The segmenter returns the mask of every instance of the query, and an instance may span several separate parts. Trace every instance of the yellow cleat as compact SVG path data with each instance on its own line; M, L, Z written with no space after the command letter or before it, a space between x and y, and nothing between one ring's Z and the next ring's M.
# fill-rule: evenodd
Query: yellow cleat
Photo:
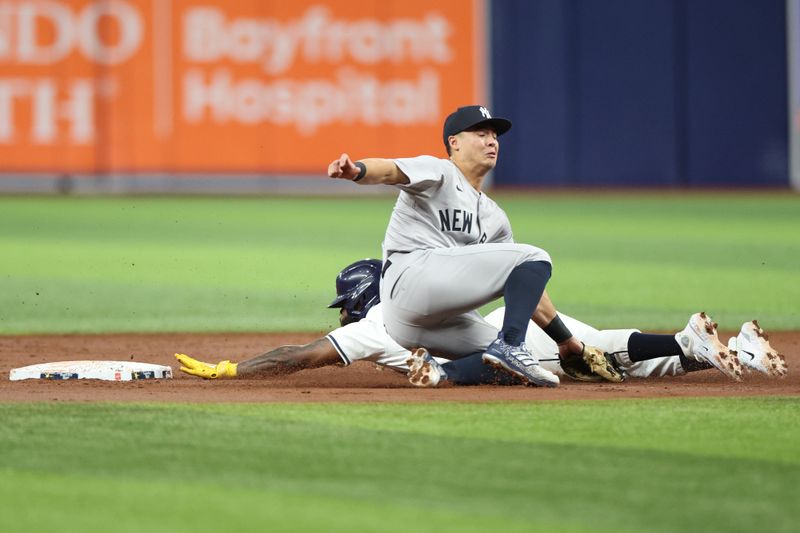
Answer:
M185 373L205 379L230 378L237 376L237 363L233 363L229 360L225 360L213 365L193 359L187 355L175 353L175 357L181 364L180 370Z

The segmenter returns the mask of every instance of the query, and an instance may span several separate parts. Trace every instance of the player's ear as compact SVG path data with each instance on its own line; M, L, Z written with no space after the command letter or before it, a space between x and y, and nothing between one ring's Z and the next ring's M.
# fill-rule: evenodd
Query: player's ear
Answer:
M454 151L458 151L460 141L457 135L452 135L448 137L448 141L450 148L449 152L451 153Z

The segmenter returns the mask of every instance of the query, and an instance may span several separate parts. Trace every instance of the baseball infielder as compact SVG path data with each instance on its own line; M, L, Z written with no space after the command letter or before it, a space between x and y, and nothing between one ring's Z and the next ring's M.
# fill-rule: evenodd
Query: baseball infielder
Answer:
M483 361L535 385L558 386L558 377L542 367L524 344L528 324L531 319L558 345L561 358L580 354L594 372L616 381L621 379L599 351L580 342L559 317L544 288L551 275L551 259L546 251L531 245L514 243L510 223L502 209L480 190L486 175L495 167L499 153L499 136L511 129L511 121L493 117L485 107L474 105L459 108L448 116L443 125L443 140L450 159L423 156L407 159L365 159L355 162L345 153L329 165L328 176L367 184L396 185L400 190L383 242L383 267L381 293L385 326L392 338L407 349L423 346L456 359L481 350ZM500 330L483 319L476 308L504 296L506 310Z
M395 343L385 330L378 294L381 263L376 260L360 260L343 269L336 278L337 296L329 307L340 308L340 327L324 337L302 346L284 346L237 364L226 360L215 364L204 363L183 354L176 354L184 372L207 379L234 377L252 377L287 374L303 369L331 365L347 365L359 360L367 360L408 374L411 383L418 386L435 386L445 381L458 385L493 384L517 384L517 379L482 364L482 352L454 361L433 357L424 349L411 352ZM746 354L742 359L748 368L773 376L783 376L787 371L785 361L770 345L765 334L755 321L745 323L738 336L730 339L728 347L722 346L716 333L716 327L707 316L699 313L692 316L686 328L674 336L644 334L635 329L599 330L565 315L560 315L572 330L611 354L620 370L628 376L641 378L679 374L710 368L709 355L712 351L725 349ZM557 344L535 325L530 323L525 341L541 359L541 364L555 374L562 375ZM640 337L657 337L662 343L661 352L644 349ZM502 323L504 311L502 307L487 316L487 321L498 326Z

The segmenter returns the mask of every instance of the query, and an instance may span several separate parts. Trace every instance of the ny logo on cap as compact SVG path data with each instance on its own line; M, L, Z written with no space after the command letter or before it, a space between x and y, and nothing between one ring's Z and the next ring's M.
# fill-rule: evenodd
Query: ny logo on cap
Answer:
M481 106L479 109L480 113L486 118L488 119L492 118L489 112L485 107Z

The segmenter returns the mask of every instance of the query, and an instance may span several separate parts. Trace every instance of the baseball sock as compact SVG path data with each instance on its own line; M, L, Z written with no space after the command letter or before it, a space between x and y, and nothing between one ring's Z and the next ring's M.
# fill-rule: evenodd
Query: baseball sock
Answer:
M686 372L691 372L713 368L712 364L702 361L697 361L687 358L678 344L673 335L648 334L640 333L633 333L628 340L628 356L632 362L637 362L664 357L668 357L678 355L680 359L681 365Z
M505 310L503 325L501 331L502 338L509 344L516 346L523 342L527 331L528 323L540 300L551 275L552 268L550 263L542 261L529 261L519 265L512 270L506 282L504 290Z
M628 341L628 355L631 361L636 362L658 358L679 355L683 355L683 351L673 335L637 333L632 333Z

